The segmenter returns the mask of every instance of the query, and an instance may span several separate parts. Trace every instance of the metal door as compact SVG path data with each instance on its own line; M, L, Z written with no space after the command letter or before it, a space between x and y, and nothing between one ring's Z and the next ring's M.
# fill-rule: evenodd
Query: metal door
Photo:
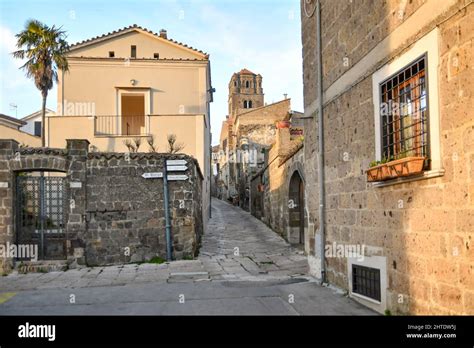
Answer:
M22 174L17 176L16 185L16 199L17 203L16 218L16 229L17 245L38 245L38 257L42 260L57 260L66 258L66 248L65 209L66 205L65 178L57 176L45 176L45 172L35 176Z

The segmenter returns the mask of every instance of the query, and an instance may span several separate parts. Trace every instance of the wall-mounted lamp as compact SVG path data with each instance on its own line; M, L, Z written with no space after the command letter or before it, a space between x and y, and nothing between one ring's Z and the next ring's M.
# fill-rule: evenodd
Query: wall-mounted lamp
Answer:
M131 79L130 82L132 86L135 86L137 82L135 79Z

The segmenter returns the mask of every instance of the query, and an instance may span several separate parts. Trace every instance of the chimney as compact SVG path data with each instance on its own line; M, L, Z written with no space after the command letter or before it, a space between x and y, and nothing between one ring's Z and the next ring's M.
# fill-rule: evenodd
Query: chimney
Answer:
M286 92L285 94L283 94L285 101L287 99L288 95Z
M167 39L167 31L165 29L161 29L159 33L159 36L162 38Z

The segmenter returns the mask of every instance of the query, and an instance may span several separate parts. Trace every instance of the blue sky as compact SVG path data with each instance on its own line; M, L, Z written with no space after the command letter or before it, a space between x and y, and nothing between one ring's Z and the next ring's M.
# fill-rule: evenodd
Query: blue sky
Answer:
M213 143L217 143L222 122L227 114L227 85L233 73L244 67L263 76L265 101L269 103L281 100L286 92L292 99L292 109L303 112L302 62L299 5L299 0L119 0L112 1L98 0L69 1L36 0L0 0L0 113L15 116L15 109L10 107L11 102L18 105L17 112L19 118L40 109L41 98L32 81L26 78L23 71L17 69L21 64L9 54L15 49L15 34L21 31L27 19L35 18L49 25L58 25L68 32L68 42L73 43L112 31L133 24L137 24L156 32L163 28L167 30L169 38L182 42L209 53L211 58L213 85L216 89L215 100L211 107ZM48 107L56 110L56 88L48 96Z

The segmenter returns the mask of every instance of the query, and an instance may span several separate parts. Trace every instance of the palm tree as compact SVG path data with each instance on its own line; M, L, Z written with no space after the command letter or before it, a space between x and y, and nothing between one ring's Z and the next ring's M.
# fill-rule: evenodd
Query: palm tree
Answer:
M27 77L34 79L35 85L40 91L42 96L42 129L41 133L42 139L42 146L45 147L45 123L46 103L48 92L58 80L58 69L64 71L68 71L68 63L66 58L66 54L69 49L66 40L66 32L54 26L50 27L37 20L28 20L25 26L25 29L16 35L18 51L13 52L13 57L21 59L27 59L25 64L20 68L26 70Z

